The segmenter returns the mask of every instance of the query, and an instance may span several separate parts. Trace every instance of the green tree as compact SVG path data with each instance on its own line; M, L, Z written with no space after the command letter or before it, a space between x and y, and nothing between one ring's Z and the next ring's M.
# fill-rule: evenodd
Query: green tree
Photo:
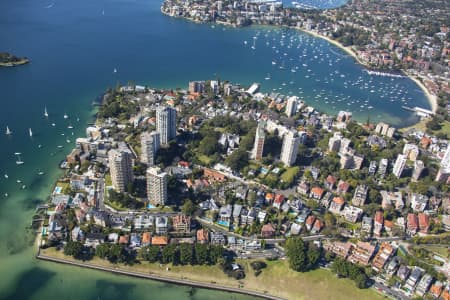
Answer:
M140 253L139 253L141 258L152 263L157 261L159 258L160 249L158 246L154 245L150 245L150 246L143 247L140 249Z
M83 253L84 247L82 243L78 241L68 241L64 248L64 254L69 256L73 256L75 258L79 259L81 258Z
M183 213L184 214L190 216L195 212L197 207L196 206L190 199L186 199L181 209Z
M195 246L195 259L196 263L202 265L208 263L209 257L209 252L208 245L204 244L196 243Z
M193 259L194 257L193 252L193 248L192 244L187 243L183 243L179 245L179 252L180 262L182 265L193 264Z
M106 259L109 255L110 249L110 245L106 243L105 243L98 245L95 249L95 255L103 259Z
M210 247L209 256L209 260L211 264L216 264L220 261L219 260L223 258L224 250L224 249L222 246L218 245L211 245Z
M175 244L170 244L166 246L165 246L162 251L162 262L165 263L171 263L175 265L177 265L179 262L179 252Z
M306 246L301 238L293 237L289 237L286 242L286 253L289 260L289 264L290 268L294 270L299 272L303 272L307 270L307 258L305 254L306 250Z

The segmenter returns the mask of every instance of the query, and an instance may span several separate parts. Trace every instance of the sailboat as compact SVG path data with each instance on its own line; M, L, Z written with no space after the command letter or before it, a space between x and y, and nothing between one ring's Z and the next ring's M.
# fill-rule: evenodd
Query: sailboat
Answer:
M271 79L270 74L269 72L265 78L265 80L270 80Z
M21 159L20 155L22 154L18 152L17 152L14 154L18 157L16 163L18 165L24 164L24 163Z
M6 135L11 135L12 133L12 131L8 128L10 127L6 126Z
M46 107L44 109L44 115L47 119L48 117L48 113Z
M31 138L33 135L31 128L29 128L29 134Z
M114 68L113 73L117 73L117 70L118 69Z

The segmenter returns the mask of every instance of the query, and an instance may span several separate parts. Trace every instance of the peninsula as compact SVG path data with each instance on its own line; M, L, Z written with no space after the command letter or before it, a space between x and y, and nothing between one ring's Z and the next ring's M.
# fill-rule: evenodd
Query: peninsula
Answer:
M449 141L417 130L400 133L387 123L359 124L353 121L351 112L340 111L337 116L326 115L305 104L299 97L260 93L257 82L246 88L224 80L190 81L186 88L164 90L138 85L119 86L104 93L95 124L86 128L86 136L76 139L76 146L61 164L64 174L56 183L48 202L38 206L35 222L40 228L37 258L50 261L187 285L249 294L271 299L320 298L348 299L378 299L383 297L379 292L397 299L408 299L412 296L450 298L448 245L450 241L450 148Z
M426 127L433 131L450 125L450 87L449 83L450 33L449 27L450 13L449 9L441 9L449 3L443 0L428 0L418 3L405 0L394 1L378 0L373 1L353 0L340 8L321 10L309 7L309 9L294 1L294 7L284 7L283 2L269 1L226 1L204 0L197 1L165 0L161 7L162 13L174 17L178 17L201 23L214 23L239 27L251 25L270 25L287 27L302 30L319 37L324 38L353 56L359 63L371 69L381 70L383 72L402 72L413 79L426 94L435 115Z
M29 59L25 57L18 57L8 53L4 52L0 52L0 67L10 67L17 66L29 63Z

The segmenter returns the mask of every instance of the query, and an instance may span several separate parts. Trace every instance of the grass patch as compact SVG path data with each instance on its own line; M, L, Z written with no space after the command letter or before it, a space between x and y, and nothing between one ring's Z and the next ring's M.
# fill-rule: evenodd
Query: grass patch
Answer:
M197 158L201 163L205 165L209 165L211 163L212 159L207 156L202 154L198 154L197 157Z
M450 256L450 252L448 246L443 245L443 246L425 245L421 245L420 248L423 248L440 256L444 258L449 258Z
M237 260L237 263L244 267L246 277L238 282L224 274L218 266L183 266L161 265L158 263L152 263L144 262L131 266L127 266L120 264L112 264L105 260L96 257L87 263L108 267L111 267L119 269L180 279L181 278L208 283L233 287L237 287L241 284L242 289L251 290L261 292L267 291L270 294L289 299L331 299L336 300L359 299L384 299L384 295L378 294L374 289L358 289L353 281L346 279L339 279L329 271L324 269L319 269L304 273L299 273L289 269L287 260L273 261L266 261L267 267L256 277L250 264L253 260ZM53 248L42 249L41 253L45 255L72 260L73 258L64 256L63 251L57 251Z
M105 186L112 186L112 181L111 176L109 173L105 175Z
M281 177L280 177L282 181L289 183L293 182L295 178L298 174L300 170L301 169L297 166L293 167L291 167L287 169L286 170L284 173L282 173Z

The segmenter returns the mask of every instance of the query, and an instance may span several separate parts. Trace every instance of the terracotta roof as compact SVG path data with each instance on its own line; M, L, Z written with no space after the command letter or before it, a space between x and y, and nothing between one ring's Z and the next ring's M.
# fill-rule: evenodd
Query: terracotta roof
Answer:
M349 189L350 185L348 183L344 181L340 181L338 187L339 189L343 191L347 191Z
M317 218L314 224L314 228L318 229L319 231L322 227L323 228L324 225L322 221L318 219Z
M128 244L129 240L129 236L127 235L123 235L119 237L119 244Z
M205 229L201 229L197 231L197 241L208 241L208 231L204 230Z
M168 238L164 236L155 236L153 237L152 238L152 245L167 245L168 243Z
M312 215L308 216L305 223L308 225L311 225L311 227L314 223L316 219L316 217Z
M430 288L430 292L434 297L438 298L442 291L442 284L433 284Z
M376 211L374 219L374 223L375 222L382 224L383 224L384 216L382 211Z
M274 199L274 194L270 193L268 193L265 195L265 199L268 201L270 201Z
M271 223L263 225L261 231L264 232L275 232L275 229Z
M330 175L328 175L328 177L326 179L327 183L334 184L335 184L337 180L334 176Z
M418 227L418 219L417 215L413 214L414 213L409 213L407 217L408 227Z
M276 194L274 202L278 204L281 204L284 200L284 196L280 194Z
M311 193L315 194L316 195L320 196L324 193L324 189L323 189L319 187L314 187L311 189Z
M151 239L151 233L149 232L144 232L142 236L142 242L143 244L148 243L150 243Z
M341 197L334 197L333 200L333 202L339 205L341 205L345 203L345 200Z

